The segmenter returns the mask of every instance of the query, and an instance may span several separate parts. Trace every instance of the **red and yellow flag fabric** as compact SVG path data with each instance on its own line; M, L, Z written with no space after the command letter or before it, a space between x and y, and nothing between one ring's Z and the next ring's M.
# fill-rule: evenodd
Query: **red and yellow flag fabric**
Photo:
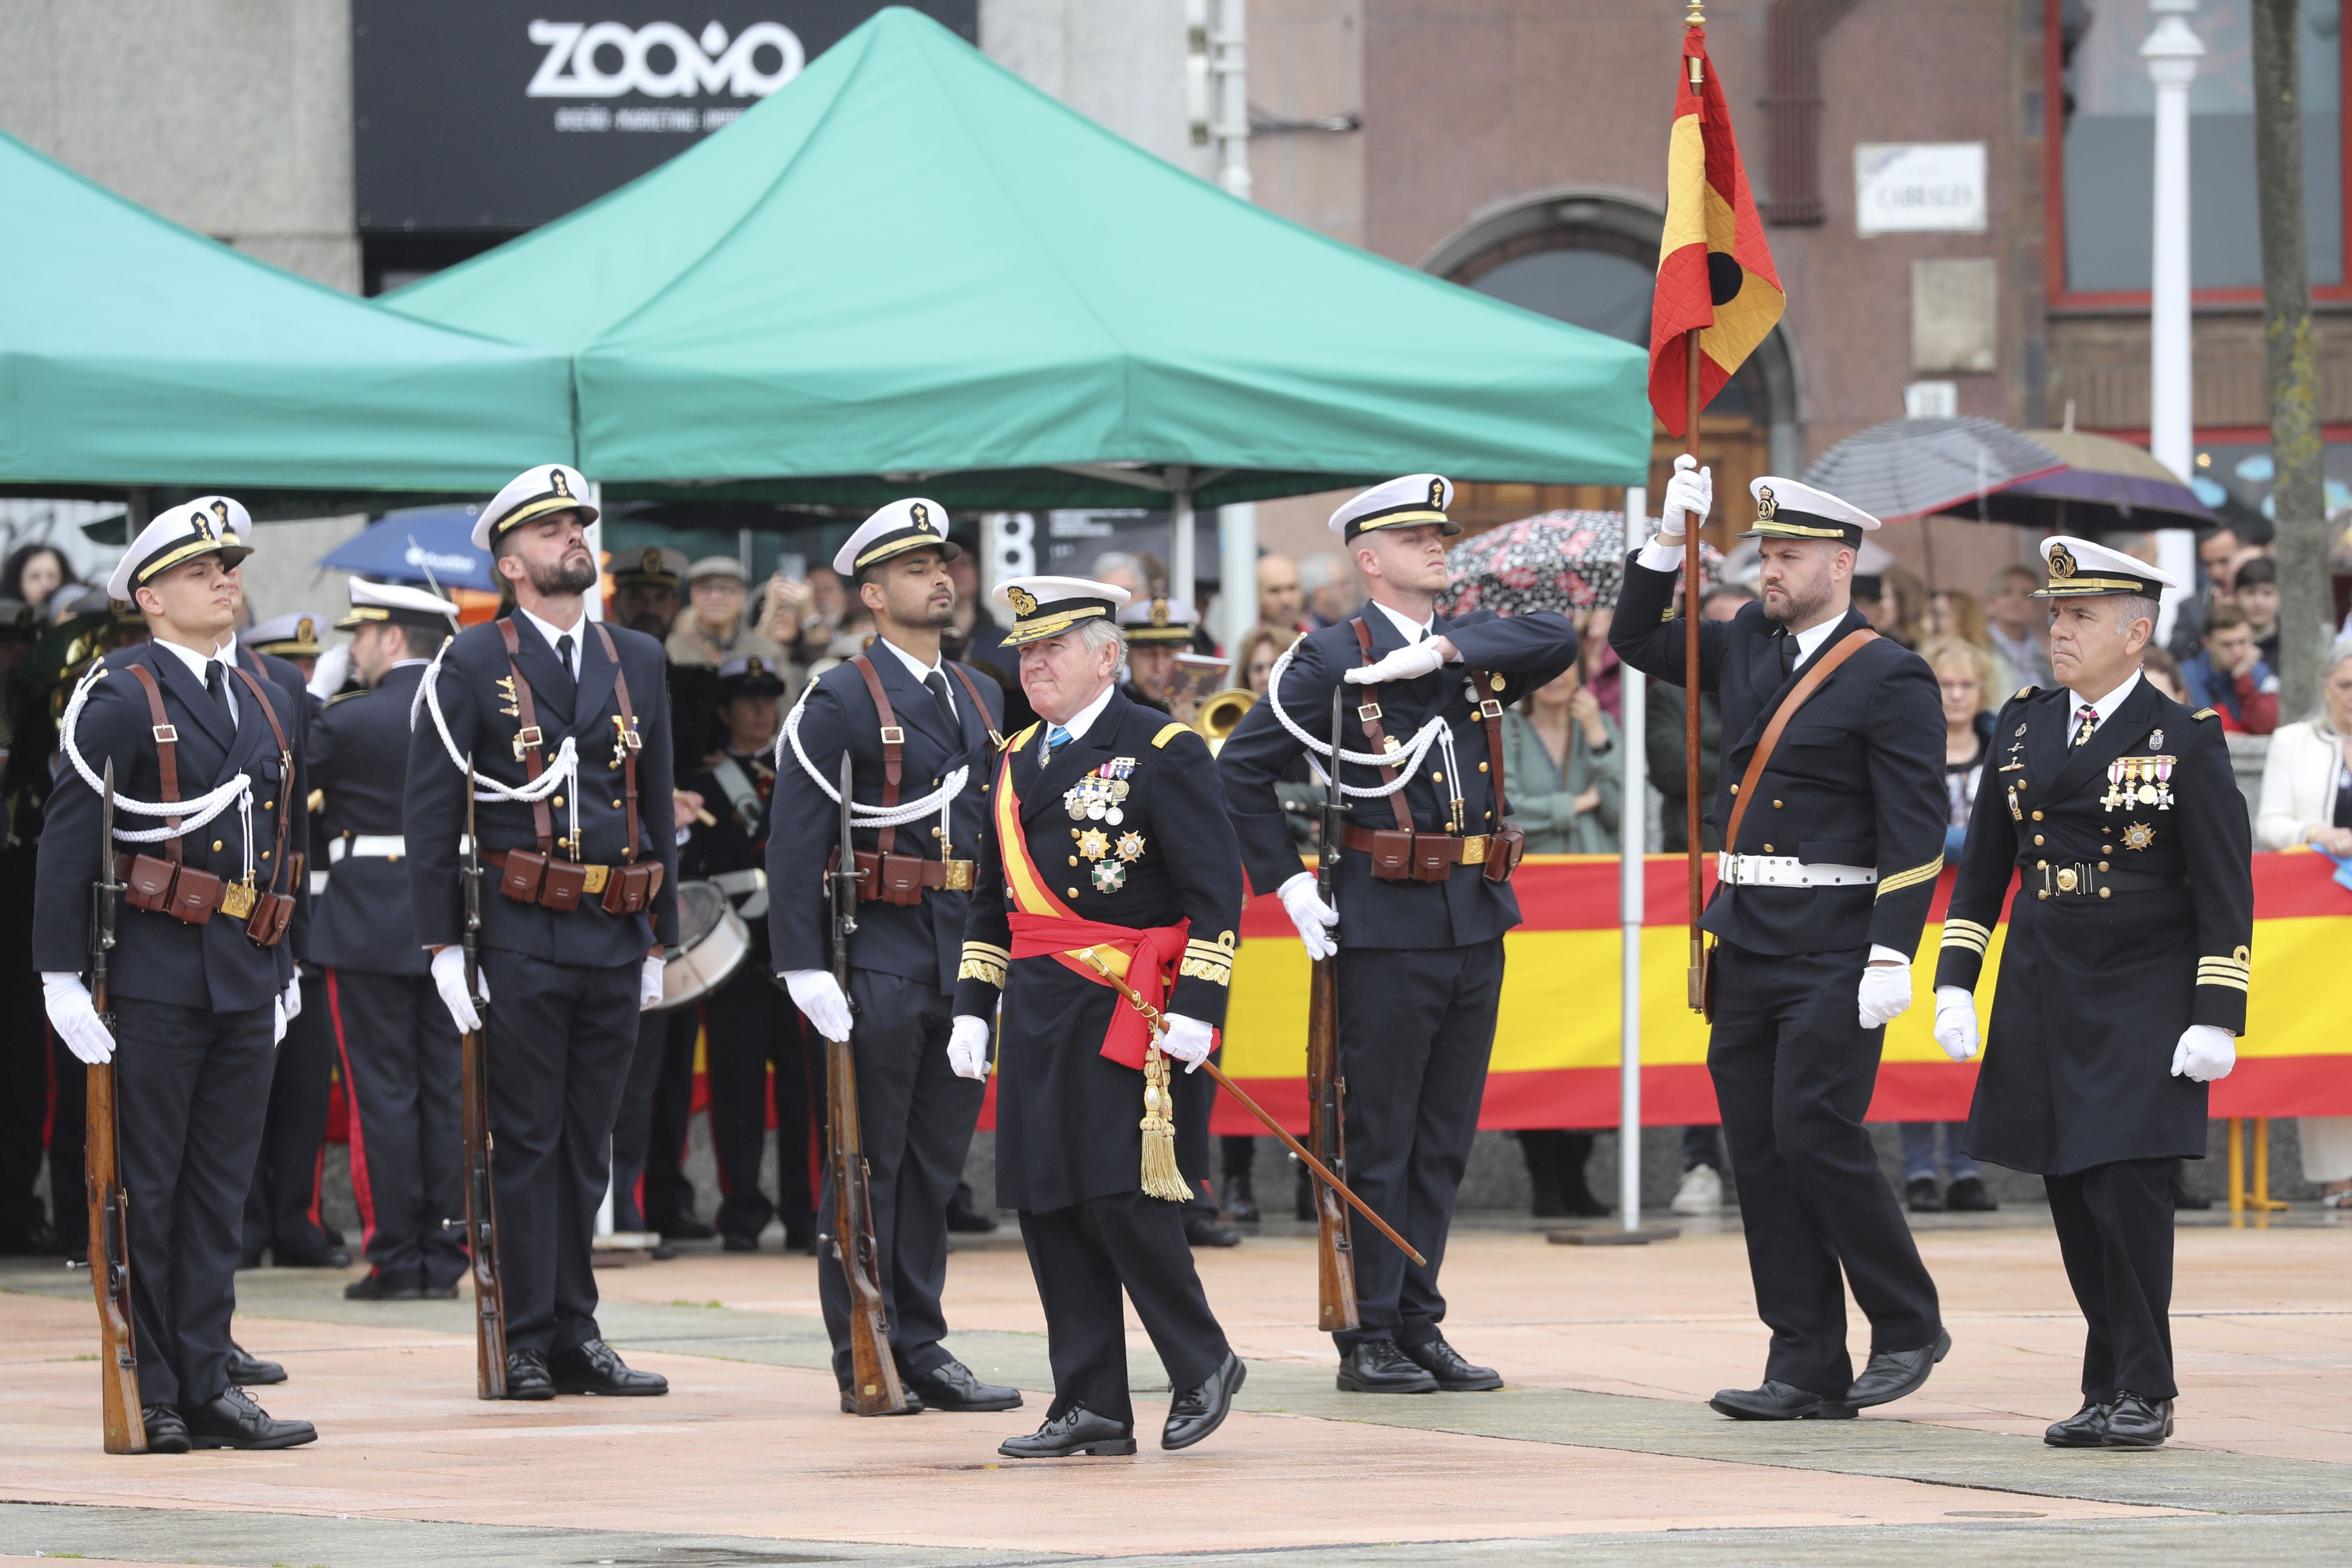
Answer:
M1700 407L1706 405L1773 327L1785 309L1785 298L1744 173L1723 90L1707 58L1703 27L1686 26L1669 153L1667 206L1652 312L1650 395L1654 409L1670 435L1684 436L1688 409L1686 332L1698 331L1700 350Z

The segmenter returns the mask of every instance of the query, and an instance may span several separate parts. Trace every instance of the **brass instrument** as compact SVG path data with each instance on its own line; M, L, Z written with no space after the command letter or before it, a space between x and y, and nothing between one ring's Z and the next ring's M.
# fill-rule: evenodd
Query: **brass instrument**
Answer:
M1217 691L1202 700L1192 721L1192 727L1206 739L1213 756L1220 752L1223 742L1259 700L1258 695L1245 688L1228 688Z

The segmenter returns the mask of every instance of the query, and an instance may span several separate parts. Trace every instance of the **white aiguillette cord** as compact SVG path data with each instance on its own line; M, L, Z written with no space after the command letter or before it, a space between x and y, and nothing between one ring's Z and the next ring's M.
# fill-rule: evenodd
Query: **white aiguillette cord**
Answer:
M1379 786L1339 785L1341 795L1365 798L1387 797L1404 787L1433 744L1438 747L1449 777L1460 776L1451 726L1442 713L1432 716L1396 752L1376 753L1339 751L1340 761L1366 767L1390 767L1398 771L1395 780ZM1317 759L1333 754L1335 745L1318 741L1298 725L1285 710L1278 696L1280 683L1298 646L1297 641L1277 658L1269 677L1265 700L1283 727L1307 750L1309 767L1318 784L1328 784L1330 773Z
M854 819L860 826L877 828L907 825L937 812L940 821L942 855L951 839L950 807L968 783L969 766L959 766L946 775L940 786L930 794L895 807L871 806L853 800L850 805ZM799 740L799 727L809 696L817 688L810 681L788 714L774 746L773 763L781 771L787 743L804 773L830 802L839 805L839 791L811 761Z
M179 803L152 803L134 800L117 789L113 801L119 810L143 816L182 818L181 825L134 830L117 826L113 836L122 842L154 843L185 836L210 823L233 804L238 805L245 838L246 871L249 881L252 872L251 777L241 771L231 779L203 795ZM101 776L93 771L79 751L76 733L79 719L98 680L108 673L103 660L94 661L77 686L60 722L60 749L74 769L94 792L103 797L107 787Z
M577 778L578 758L574 737L566 735L536 782L510 786L475 770L475 800L485 803L512 802L529 804L541 801ZM420 706L429 711L448 759L460 773L472 769L472 759L459 751L449 731L438 700L437 680L451 639L446 639L430 662L412 700L409 728L415 729ZM571 844L579 845L579 789L572 788L567 803Z

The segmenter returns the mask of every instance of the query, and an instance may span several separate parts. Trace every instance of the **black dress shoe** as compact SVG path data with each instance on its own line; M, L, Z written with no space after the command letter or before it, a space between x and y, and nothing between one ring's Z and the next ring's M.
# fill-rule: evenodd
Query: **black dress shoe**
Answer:
M759 1249L759 1237L755 1235L745 1235L738 1233L726 1233L722 1240L722 1251L729 1253L756 1253Z
M1216 1430L1229 1413L1234 1395L1246 1381L1246 1366L1229 1352L1224 1363L1202 1384L1174 1395L1163 1430L1161 1446L1164 1450L1178 1450L1197 1444Z
M812 1221L803 1220L799 1222L786 1222L783 1248L788 1252L815 1256L819 1248L815 1231Z
M630 1370L600 1338L553 1353L549 1359L550 1374L559 1394L622 1396L650 1396L666 1394L668 1391L667 1380L663 1375Z
M1743 1420L1851 1419L1856 1415L1853 1405L1769 1379L1754 1390L1722 1389L1709 1402L1710 1407L1725 1416Z
M944 1411L997 1411L1019 1408L1024 1402L1018 1388L982 1383L962 1363L950 1359L936 1368L902 1379L905 1388L919 1396L925 1406Z
M231 1387L209 1403L182 1411L194 1448L278 1449L303 1445L316 1440L317 1431L310 1422L272 1418L238 1388Z
M1011 1438L1001 1444L998 1452L1005 1458L1026 1458L1067 1457L1080 1454L1100 1457L1131 1456L1137 1451L1131 1426L1108 1419L1076 1405L1062 1415L1049 1417L1034 1435Z
M1423 1394L1439 1391L1438 1381L1429 1371L1406 1356L1392 1339L1381 1338L1362 1341L1342 1355L1336 1381L1338 1391L1387 1394Z
M1946 1199L1939 1194L1936 1181L1930 1175L1910 1178L1906 1184L1906 1203L1910 1211L1916 1213L1937 1213L1946 1211Z
M542 1401L554 1399L557 1392L543 1353L535 1350L517 1349L508 1352L505 1399L511 1401Z
M440 1286L428 1284L423 1285L418 1291L418 1300L456 1300L458 1295L458 1286L455 1280Z
M2083 1405L2074 1415L2049 1426L2044 1433L2044 1444L2057 1447L2097 1447L2105 1445L2107 1427L2108 1405L2087 1396Z
M989 1234L1000 1229L1000 1223L996 1216L981 1211L960 1195L951 1201L945 1213L946 1227L951 1234Z
M229 1382L235 1386L257 1386L287 1382L287 1373L282 1364L256 1358L232 1340L230 1343L226 1371Z
M163 1405L143 1406L142 1414L146 1452L159 1454L186 1454L192 1446L187 1426L176 1408Z
M1895 1401L1916 1392L1927 1380L1934 1366L1947 1355L1952 1343L1948 1331L1939 1329L1937 1341L1930 1346L1906 1352L1881 1352L1873 1354L1862 1373L1850 1384L1844 1399L1855 1408L1870 1407Z
M707 1240L717 1235L717 1231L712 1226L691 1217L679 1217L657 1226L659 1233L666 1240Z
M2176 1210L2206 1211L2212 1207L2212 1199L2196 1191L2188 1184L2183 1162L2175 1160L2169 1183Z
M1471 1364L1440 1335L1422 1343L1399 1346L1404 1357L1429 1372L1435 1379L1440 1392L1476 1392L1500 1389L1503 1381L1494 1369Z
M1189 1244L1196 1247L1229 1247L1238 1246L1243 1238L1239 1233L1218 1224L1211 1214L1194 1210L1186 1216L1183 1232Z
M344 1299L356 1301L415 1300L423 1299L425 1293L413 1278L394 1278L373 1269L370 1274L347 1284L342 1292Z
M347 1250L332 1246L299 1247L278 1244L271 1248L273 1265L279 1268L341 1268L351 1267L352 1259Z
M1225 1179L1227 1215L1238 1224L1253 1224L1260 1222L1262 1215L1254 1194L1253 1179L1249 1171L1232 1173Z
M927 1406L921 1396L902 1380L903 1409L894 1412L884 1412L879 1414L897 1415L913 1415L924 1413ZM849 1392L844 1390L840 1395L840 1409L843 1414L856 1415L860 1414Z
M1979 1176L1965 1176L1952 1182L1946 1194L1945 1203L1947 1209L1955 1212L1996 1212L2000 1206L1998 1201L1989 1191Z
M2173 1403L2170 1399L2151 1400L2127 1390L2118 1389L2114 1404L2109 1407L2103 1447L2149 1450L2159 1447L2174 1433Z
M655 1261L666 1261L674 1260L678 1255L677 1247L672 1243L665 1239L657 1239L654 1246L646 1249L648 1258Z

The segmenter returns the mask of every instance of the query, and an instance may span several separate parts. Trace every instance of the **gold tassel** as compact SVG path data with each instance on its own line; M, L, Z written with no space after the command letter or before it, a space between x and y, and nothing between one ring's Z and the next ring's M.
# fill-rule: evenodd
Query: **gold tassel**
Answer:
M1155 1040L1148 1045L1144 1068L1144 1115L1139 1124L1141 1134L1140 1186L1144 1195L1174 1202L1188 1202L1193 1194L1179 1170L1175 1155L1172 1103L1169 1087L1170 1066Z

